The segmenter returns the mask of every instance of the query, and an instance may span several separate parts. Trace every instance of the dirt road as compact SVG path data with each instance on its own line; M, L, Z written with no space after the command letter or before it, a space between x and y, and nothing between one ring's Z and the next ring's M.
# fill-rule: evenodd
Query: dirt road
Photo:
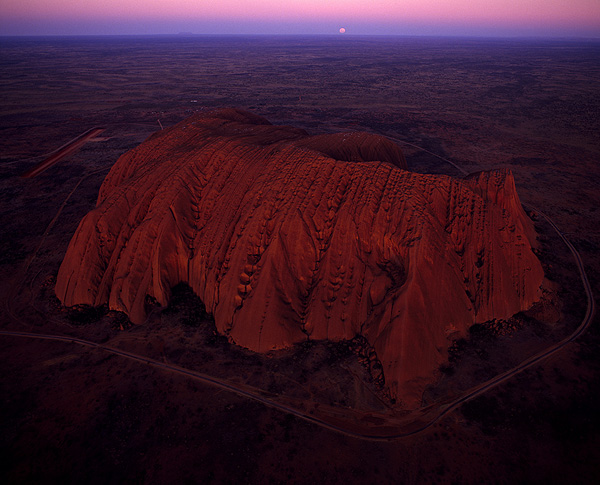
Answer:
M50 155L44 160L29 170L22 174L22 178L33 178L49 168L67 156L78 150L80 148L91 139L95 137L104 131L104 128L95 127L89 130L80 135L61 147Z

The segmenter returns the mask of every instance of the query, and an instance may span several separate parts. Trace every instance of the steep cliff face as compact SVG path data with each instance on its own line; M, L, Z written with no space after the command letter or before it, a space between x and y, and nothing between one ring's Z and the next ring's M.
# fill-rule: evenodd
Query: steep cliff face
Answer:
M493 318L506 318L530 306L538 297L543 275L541 265L530 249L536 235L519 202L510 171L484 172L462 180L407 172L402 152L387 139L366 133L308 136L303 130L271 125L260 117L236 110L221 111L197 114L170 129L156 133L137 148L121 156L103 182L96 207L81 222L71 242L58 275L56 294L65 305L109 303L110 308L126 312L135 324L145 321L148 298L167 306L172 286L186 281L214 316L218 330L240 345L260 352L280 348L308 339L350 339L359 334L367 338L379 356L390 392L409 406L417 405L424 387L432 381L452 339L465 334L470 325Z

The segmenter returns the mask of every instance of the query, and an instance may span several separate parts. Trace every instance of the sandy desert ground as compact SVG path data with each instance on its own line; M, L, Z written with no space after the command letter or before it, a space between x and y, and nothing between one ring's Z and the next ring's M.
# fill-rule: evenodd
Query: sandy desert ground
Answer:
M514 172L521 200L548 213L580 252L595 295L599 295L600 157L600 44L592 42L397 38L187 38L7 39L0 40L0 188L0 284L2 329L71 336L109 345L162 362L193 369L233 383L259 388L283 402L292 399L345 409L386 412L393 408L358 342L317 342L261 356L230 344L214 332L214 324L188 289L180 286L169 309L153 314L145 325L133 328L121 314L101 309L62 309L53 294L55 277L67 245L81 217L94 206L100 184L117 157L163 126L170 126L197 110L232 106L253 111L276 123L301 127L313 133L353 130L371 131L399 141L412 171L461 175L446 159L469 171L507 167ZM600 338L597 319L583 336L553 357L462 406L417 435L381 443L349 437L224 390L112 354L70 343L0 336L3 376L0 380L2 472L5 483L106 482L388 483L563 482L594 483L598 480ZM571 254L551 227L539 216L534 219L540 238L540 256L552 289L541 304L511 320L473 328L469 339L456 341L439 382L423 395L424 406L458 394L572 333L584 316L587 300ZM93 127L105 128L101 135L32 179L19 176L64 144Z

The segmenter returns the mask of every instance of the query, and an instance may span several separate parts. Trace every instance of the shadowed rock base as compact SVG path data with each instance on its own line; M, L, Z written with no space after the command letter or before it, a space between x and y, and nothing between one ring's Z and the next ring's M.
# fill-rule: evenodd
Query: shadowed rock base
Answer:
M424 386L432 382L452 340L465 335L470 324L505 318L531 306L539 296L544 271L531 249L536 235L520 204L510 171L476 173L463 180L408 172L401 150L384 137L363 133L310 136L301 129L272 125L263 118L236 109L196 114L171 128L154 134L147 141L119 158L101 187L96 208L83 218L70 244L58 274L56 294L65 305L109 303L110 308L126 312L134 324L145 322L148 300L167 306L173 286L185 281L214 315L217 329L238 344L259 352L280 348L311 338L338 340L363 335L378 353L390 394L410 408L418 406Z

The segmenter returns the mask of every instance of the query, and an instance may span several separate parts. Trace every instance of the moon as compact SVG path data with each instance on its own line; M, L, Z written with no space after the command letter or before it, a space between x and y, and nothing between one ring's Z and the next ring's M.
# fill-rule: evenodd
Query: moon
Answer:
M346 29L343 27L342 26L339 30L340 33L342 34L346 32Z

